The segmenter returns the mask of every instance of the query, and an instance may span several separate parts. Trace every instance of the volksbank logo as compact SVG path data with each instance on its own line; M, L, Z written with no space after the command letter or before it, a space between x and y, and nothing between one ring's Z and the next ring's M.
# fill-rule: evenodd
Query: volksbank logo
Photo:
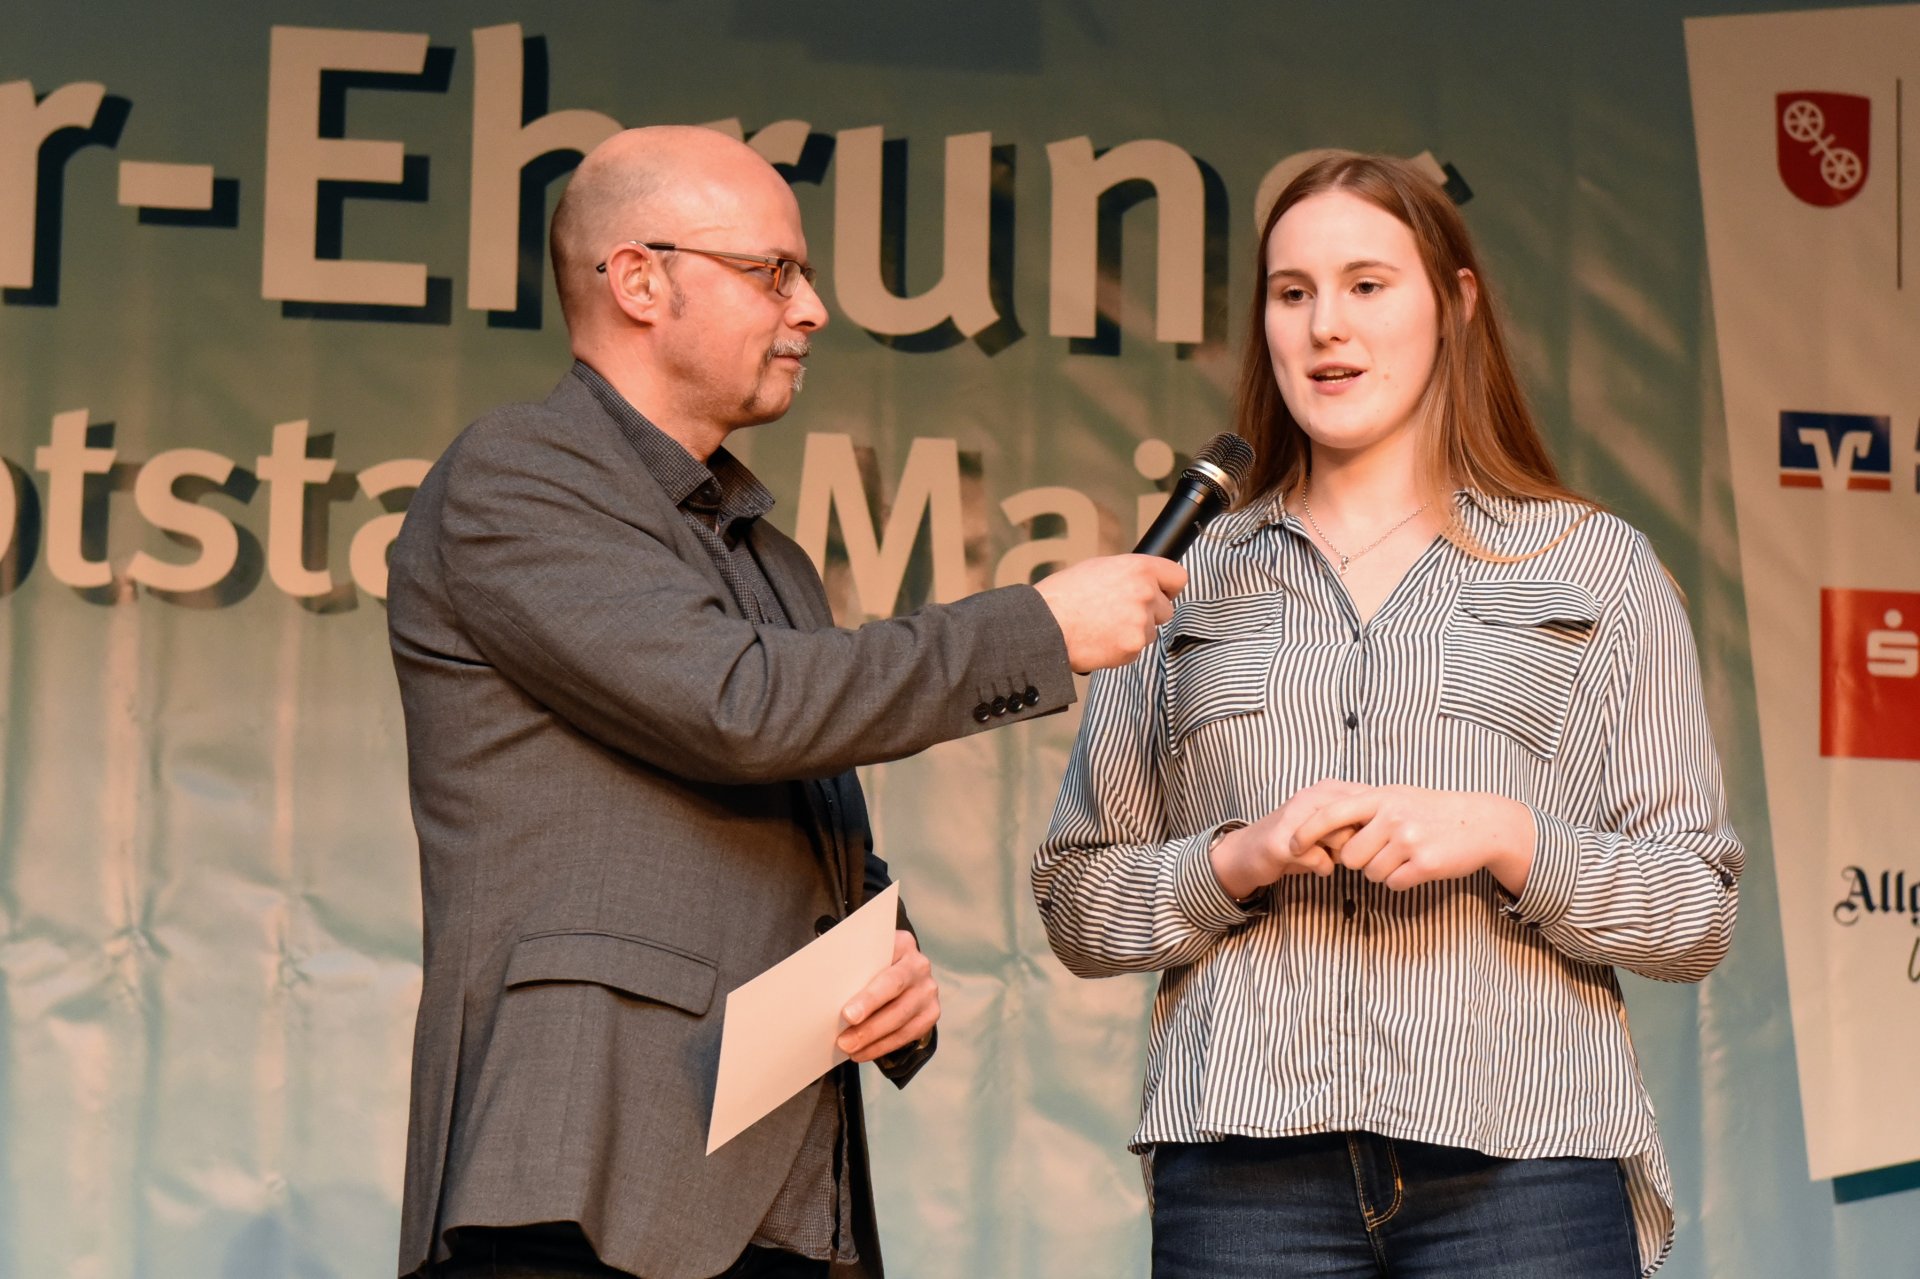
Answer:
M1781 487L1886 491L1892 487L1891 421L1887 416L1784 411L1779 414L1779 458Z

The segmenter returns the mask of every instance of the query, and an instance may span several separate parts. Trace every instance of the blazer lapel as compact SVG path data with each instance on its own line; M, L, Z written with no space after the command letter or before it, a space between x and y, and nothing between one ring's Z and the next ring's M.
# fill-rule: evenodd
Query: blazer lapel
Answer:
M803 552L762 518L753 523L747 539L752 552L795 630L814 630L832 626L833 620L827 607L818 573Z
M806 783L804 787L824 841L836 893L854 909L865 901L865 844L867 833L865 809L855 774L851 772ZM748 541L759 565L796 630L818 630L835 625L818 573L802 550L763 519L754 523Z
M590 418L621 443L620 453L631 460L635 496L640 502L656 506L655 518L647 519L634 512L628 515L629 522L642 522L655 533L664 532L671 542L675 556L707 577L724 609L733 617L746 617L722 573L654 473L649 469L641 452L618 421L580 379L569 372L548 396L546 404L576 422Z

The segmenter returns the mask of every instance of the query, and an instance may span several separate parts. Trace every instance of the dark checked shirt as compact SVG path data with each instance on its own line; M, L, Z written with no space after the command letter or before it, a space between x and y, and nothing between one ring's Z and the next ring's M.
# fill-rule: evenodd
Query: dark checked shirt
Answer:
M751 524L772 508L773 496L746 467L721 448L704 465L650 422L590 366L576 360L572 370L610 414L712 558L746 619L758 625L792 625L746 540ZM851 1222L843 1102L836 1071L814 1085L818 1101L797 1160L752 1242L817 1260L857 1261Z
M1646 1273L1664 1258L1672 1239L1671 1178L1628 1034L1616 966L1659 980L1700 981L1727 951L1744 853L1729 823L1690 630L1682 604L1644 537L1618 519L1563 503L1516 502L1457 495L1465 524L1495 556L1541 555L1493 563L1437 538L1371 619L1362 624L1336 574L1277 500L1218 518L1185 558L1191 579L1159 637L1130 667L1098 674L1032 881L1054 952L1080 976L1160 970L1136 1152L1161 1143L1358 1130L1512 1157L1581 1156L1622 1160ZM1224 825L1264 817L1301 788L1325 778L1507 795L1529 806L1538 838L1529 880L1515 900L1485 871L1396 893L1352 871L1285 877L1244 906L1227 896L1212 873L1207 847Z

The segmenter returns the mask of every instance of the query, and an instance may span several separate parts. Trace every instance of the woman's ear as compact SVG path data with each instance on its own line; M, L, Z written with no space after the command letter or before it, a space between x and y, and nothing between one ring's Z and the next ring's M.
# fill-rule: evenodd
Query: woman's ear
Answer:
M1472 271L1462 267L1457 273L1463 302L1463 319L1471 322L1477 305L1478 297L1478 287L1477 280Z

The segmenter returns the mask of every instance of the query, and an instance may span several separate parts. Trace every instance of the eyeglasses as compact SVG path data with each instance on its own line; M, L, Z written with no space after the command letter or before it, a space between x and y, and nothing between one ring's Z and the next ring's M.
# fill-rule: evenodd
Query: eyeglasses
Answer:
M660 252L686 252L715 258L748 262L772 271L774 292L780 297L793 297L801 278L811 285L816 280L816 268L791 258L714 250L684 246L669 242L626 241L625 243ZM595 266L596 272L605 274L608 263L604 260Z

